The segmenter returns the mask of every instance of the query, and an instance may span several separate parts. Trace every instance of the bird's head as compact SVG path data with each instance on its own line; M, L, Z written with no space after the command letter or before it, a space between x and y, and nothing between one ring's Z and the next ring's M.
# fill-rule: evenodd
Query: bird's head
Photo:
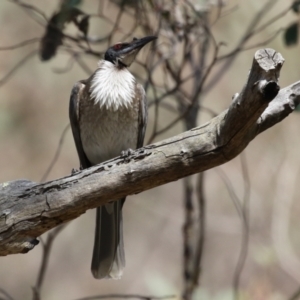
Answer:
M148 36L140 39L134 38L133 38L132 42L126 43L118 43L110 47L106 52L104 58L107 61L109 61L114 64L119 68L128 67L131 65L139 51L148 43L156 39L158 37L154 36Z

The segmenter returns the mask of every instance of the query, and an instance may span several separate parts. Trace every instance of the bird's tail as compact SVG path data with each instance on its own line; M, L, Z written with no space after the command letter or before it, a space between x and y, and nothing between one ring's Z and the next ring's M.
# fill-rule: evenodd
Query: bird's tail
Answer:
M96 219L95 240L91 268L93 276L98 279L105 278L119 279L122 275L125 264L125 258L123 240L122 215L122 204L124 200L119 200L107 204L97 208Z

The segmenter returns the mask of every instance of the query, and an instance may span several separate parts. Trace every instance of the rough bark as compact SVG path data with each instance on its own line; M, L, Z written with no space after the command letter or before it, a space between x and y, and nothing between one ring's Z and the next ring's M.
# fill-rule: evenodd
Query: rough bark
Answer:
M0 184L0 256L16 253L25 253L32 249L39 242L35 239L48 230L64 222L72 220L88 210L112 200L144 191L217 166L227 162L242 152L249 143L260 133L276 124L289 115L300 101L300 81L279 91L278 81L280 70L284 60L280 54L271 49L262 49L255 53L253 64L246 83L240 94L235 96L228 110L223 112L208 123L173 137L137 150L125 157L119 157L98 165L63 178L40 184L24 180L19 180Z

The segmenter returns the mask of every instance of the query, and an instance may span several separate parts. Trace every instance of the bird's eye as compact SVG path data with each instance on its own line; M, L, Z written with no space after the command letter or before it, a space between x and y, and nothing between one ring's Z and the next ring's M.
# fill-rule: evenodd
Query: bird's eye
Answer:
M133 41L136 41L138 39L135 37L133 37Z
M113 46L114 50L120 50L122 48L122 44L121 43L117 43L119 44L116 44Z

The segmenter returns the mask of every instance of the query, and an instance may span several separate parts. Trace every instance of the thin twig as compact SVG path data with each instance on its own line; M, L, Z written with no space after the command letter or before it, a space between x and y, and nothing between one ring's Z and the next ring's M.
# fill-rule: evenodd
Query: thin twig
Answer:
M0 297L0 300L3 300L1 299L6 300L8 299L9 300L14 300L14 299L9 293L4 290L5 289L0 288L0 293L1 293L7 298L4 298Z
M112 39L114 34L118 29L120 21L124 12L124 10L123 9L119 9L119 11L116 18L114 25L113 24L113 29L111 31L110 38L109 36L108 42L109 46L112 42Z
M66 227L68 223L59 226L54 229L48 234L47 239L44 245L43 246L43 254L41 263L38 275L36 284L33 288L33 300L41 300L40 296L41 290L44 280L47 269L51 251L53 243L55 239L62 230Z
M192 298L194 288L195 288L193 279L194 259L194 252L193 245L195 234L194 221L193 215L194 211L193 198L192 200L193 194L193 187L191 177L187 177L183 179L184 187L184 198L183 196L184 203L184 211L185 215L183 229L183 252L184 264L183 268L184 274L184 282L183 299L187 300L191 300Z
M254 35L264 30L272 25L286 15L292 9L292 5L290 4L286 9L282 11L278 14L267 21L259 27L257 29L253 30L253 32L252 34Z
M198 212L199 232L198 236L197 237L197 241L195 254L194 275L194 285L197 286L200 279L202 267L201 264L202 259L205 239L206 217L206 203L204 191L204 182L205 174L206 173L202 172L198 174L197 187Z
M234 274L233 282L234 298L235 300L239 300L239 286L241 274L244 267L248 252L249 236L249 204L251 188L248 167L246 159L245 152L242 152L240 156L241 161L243 178L244 184L244 191L242 211L243 215L243 231L241 243L241 247L237 265Z
M8 0L13 3L14 3L20 7L35 21L40 25L44 27L48 22L48 18L46 16L43 11L36 7L27 3L23 2L19 0ZM37 16L41 17L41 19L38 19ZM42 23L41 21L42 19Z
M156 133L156 137L164 133L169 130L185 117L190 111L193 107L191 104L183 113L176 118L163 128L157 131ZM199 98L196 95L197 94L199 95L200 91L201 91L206 79L210 73L215 63L216 63L217 57L216 55L217 51L216 51L213 59L202 79L197 89L197 93L196 92L194 98L192 99L192 103L197 102L195 101ZM176 91L178 87L176 85L175 88L172 89L166 92L161 98L161 99L166 97L167 95L172 94L174 93L174 89ZM198 92L199 90L199 94Z
M0 87L6 83L15 73L19 68L23 66L26 62L36 54L37 54L38 51L36 50L34 50L32 51L21 59L4 77L0 79Z
M161 296L162 297L156 296L147 296L135 294L127 294L129 295L123 294L110 294L106 295L102 295L87 297L75 299L78 300L89 300L108 299L132 299L151 300L157 300L172 299L176 297L175 295Z
M46 171L42 177L40 181L40 182L44 182L47 178L56 162L59 157L61 150L65 137L66 134L70 127L70 124L68 124L64 129L61 135L56 151L54 156L51 162Z
M290 298L287 299L289 300L299 300L300 298L300 288L298 288L293 294Z
M33 39L29 39L16 44L11 46L1 47L0 46L0 51L12 50L20 48L27 45L32 44L41 40L41 38L31 38Z
M265 15L271 8L273 6L276 4L277 0L269 0L262 8L253 18L247 28L245 32L240 40L234 50L227 54L218 58L218 62L219 62L224 58L228 58L227 60L216 74L208 83L205 87L205 93L212 89L219 81L224 75L227 71L228 69L233 63L243 47L246 43L254 34L254 30L258 23L262 20Z
M234 187L232 183L227 175L222 169L223 168L215 168L214 170L219 176L222 180L225 185L225 186L234 205L236 210L237 211L240 218L243 219L243 213L241 204L239 199L234 189Z

